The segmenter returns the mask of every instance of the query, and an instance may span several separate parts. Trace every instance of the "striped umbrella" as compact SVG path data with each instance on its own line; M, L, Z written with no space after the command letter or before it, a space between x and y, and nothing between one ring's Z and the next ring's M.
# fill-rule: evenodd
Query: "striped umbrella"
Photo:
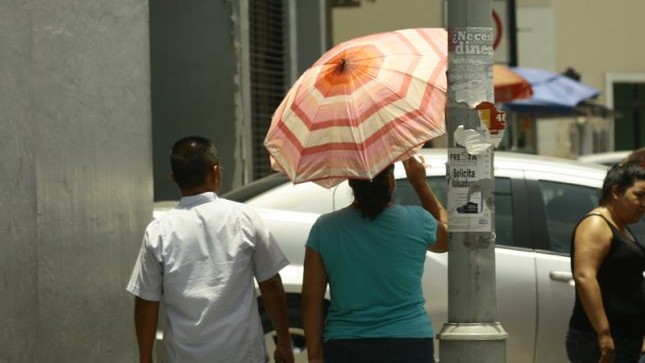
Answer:
M273 168L285 172L294 183L312 181L329 188L348 178L371 179L391 163L407 158L428 141L445 133L444 115L446 102L447 36L444 29L407 29L364 36L340 44L327 52L296 81L274 113L264 144L270 154Z

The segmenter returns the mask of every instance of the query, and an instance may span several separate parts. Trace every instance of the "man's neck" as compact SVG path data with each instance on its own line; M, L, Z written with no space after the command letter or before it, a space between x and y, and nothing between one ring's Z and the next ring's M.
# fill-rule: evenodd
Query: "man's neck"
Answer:
M208 192L216 192L212 189L214 188L202 187L196 187L198 188L186 189L182 189L181 192L183 197L193 196L201 194Z

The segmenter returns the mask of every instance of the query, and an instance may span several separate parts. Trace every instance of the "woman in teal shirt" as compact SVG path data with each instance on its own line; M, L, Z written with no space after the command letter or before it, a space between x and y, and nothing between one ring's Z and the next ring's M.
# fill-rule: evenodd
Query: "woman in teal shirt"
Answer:
M421 284L426 251L447 252L447 213L426 182L425 166L413 157L403 162L408 178L420 199L422 207L394 205L390 202L395 183L392 165L371 180L349 180L355 196L351 206L321 216L312 227L306 246L302 292L303 302L303 319L309 363L390 362L422 363L433 362L433 332L430 320L425 310ZM329 283L331 302L326 318L323 312L324 294Z

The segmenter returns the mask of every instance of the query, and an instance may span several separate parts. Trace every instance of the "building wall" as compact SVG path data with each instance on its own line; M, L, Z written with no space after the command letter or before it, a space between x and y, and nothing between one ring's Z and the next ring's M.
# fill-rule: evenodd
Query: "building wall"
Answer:
M179 191L170 178L169 152L175 140L187 136L198 135L207 137L214 141L220 154L220 161L223 167L223 190L230 189L236 178L239 185L243 169L241 142L239 132L241 121L236 121L236 99L240 99L239 90L235 82L238 75L239 43L234 44L234 32L240 21L239 12L239 1L192 0L187 2L182 1L150 0L151 57L154 181L155 200L174 200L180 197ZM235 18L233 12L238 14Z
M376 0L375 2L363 1L360 7L339 7L333 9L332 14L333 44L337 44L343 41L359 36L378 32L420 27L442 27L444 18L443 7L443 0Z
M142 230L150 219L152 210L152 193L148 34L148 8L146 0L118 0L107 2L83 2L70 0L26 1L11 0L0 3L0 70L0 150L3 160L0 164L0 204L4 208L0 218L0 327L0 362L130 362L136 360L136 344L132 320L132 297L124 291L140 243Z
M182 137L190 135L203 135L213 140L219 152L224 172L222 190L226 192L253 180L253 154L252 135L251 81L248 12L254 1L244 0L213 1L209 0L192 0L188 2L160 0L150 0L152 99L154 178L154 196L157 201L178 199L180 194L175 184L171 181L168 155L173 142ZM286 81L293 81L321 55L326 45L324 0L284 0L290 12L289 39L294 43L289 45L290 57L285 60L291 73Z
M645 48L641 47L639 38L645 29L645 24L639 21L639 15L645 11L645 3L639 1L625 0L614 2L609 6L604 2L596 0L550 1L536 1L518 0L518 12L529 12L535 10L541 14L550 16L549 21L534 21L535 30L520 21L522 17L518 17L518 26L520 30L518 37L520 52L519 57L520 65L543 67L560 73L571 66L582 76L581 81L598 89L602 92L595 102L614 108L613 80L632 82L641 82L645 77ZM590 118L576 120L584 124L568 122L570 126L567 133L565 122L561 126L563 139L568 134L581 139L581 148L575 152L584 154L612 150L626 147L615 143L614 135L623 135L632 133L631 124L624 118L597 120ZM544 144L542 148L547 154L568 157L577 157L576 153L562 153L557 148L547 149ZM525 38L534 31L546 35L541 38L536 36L530 43ZM551 59L539 59L550 53ZM604 130L598 131L599 124L604 126Z
M548 42L553 44L554 54L549 64L553 64L553 71L562 72L568 67L574 67L582 76L583 82L604 91L606 74L618 72L631 73L636 72L645 73L645 47L640 46L640 36L645 30L645 25L639 18L645 11L645 2L630 0L619 0L608 6L606 2L601 0L578 0L564 1L542 0L517 0L518 9L532 7L551 14L552 34L548 39L536 39L534 44L521 44L529 52L537 52L538 44ZM519 56L520 65L531 62L530 53ZM525 28L517 19L520 32L530 32L531 28ZM601 94L600 101L604 103L605 95Z
M611 79L634 80L645 80L645 47L641 46L640 36L645 30L645 24L639 18L645 11L645 2L633 0L619 0L608 6L606 1L600 0L516 0L518 33L517 40L519 66L543 68L561 73L572 66L581 76L583 82L600 90L601 94L595 102L612 107L611 91ZM439 27L444 26L442 0L423 1L419 0L376 0L375 2L363 1L360 7L350 8L335 8L333 14L333 36L334 44L353 37L379 31L421 26ZM606 123L608 140L599 144L613 148L613 127L621 127L619 119L614 123L610 118ZM562 137L575 134L574 129L563 131ZM584 153L594 151L587 147L582 147ZM572 157L572 153L562 156ZM558 153L553 150L548 153Z
M554 43L553 71L563 72L569 66L574 67L582 76L585 83L600 89L605 89L605 72L645 72L645 47L640 46L640 36L645 30L645 24L640 20L641 14L645 13L645 2L633 0L618 0L609 6L602 0L575 0L565 1L543 0L516 0L516 8L534 8L552 14L552 28L548 39L536 39L534 44L518 45L525 48L539 49L545 41ZM333 44L361 35L382 31L414 27L443 27L443 0L376 0L375 2L363 1L360 7L333 8ZM519 65L532 64L529 52L522 57L520 53ZM531 32L518 19L519 33Z
M582 76L584 81L597 88L604 91L605 87L605 74L612 72L636 72L645 73L645 49L642 45L641 35L645 32L645 25L642 21L642 16L645 12L645 2L634 0L619 0L612 2L611 6L600 0L574 0L570 1L550 1L555 20L556 48L556 64L558 71L573 65Z
M326 0L289 0L294 3L295 30L294 28L295 38L295 58L295 72L293 81L314 63L329 47L330 39L328 39L328 12L325 4Z

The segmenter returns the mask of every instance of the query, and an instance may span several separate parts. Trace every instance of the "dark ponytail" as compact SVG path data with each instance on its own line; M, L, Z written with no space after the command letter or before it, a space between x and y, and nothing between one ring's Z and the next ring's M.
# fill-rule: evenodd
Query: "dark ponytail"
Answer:
M391 200L390 189L388 183L388 179L394 168L392 164L375 176L372 180L354 179L349 179L349 184L353 191L357 206L361 212L363 217L373 220L385 209Z

